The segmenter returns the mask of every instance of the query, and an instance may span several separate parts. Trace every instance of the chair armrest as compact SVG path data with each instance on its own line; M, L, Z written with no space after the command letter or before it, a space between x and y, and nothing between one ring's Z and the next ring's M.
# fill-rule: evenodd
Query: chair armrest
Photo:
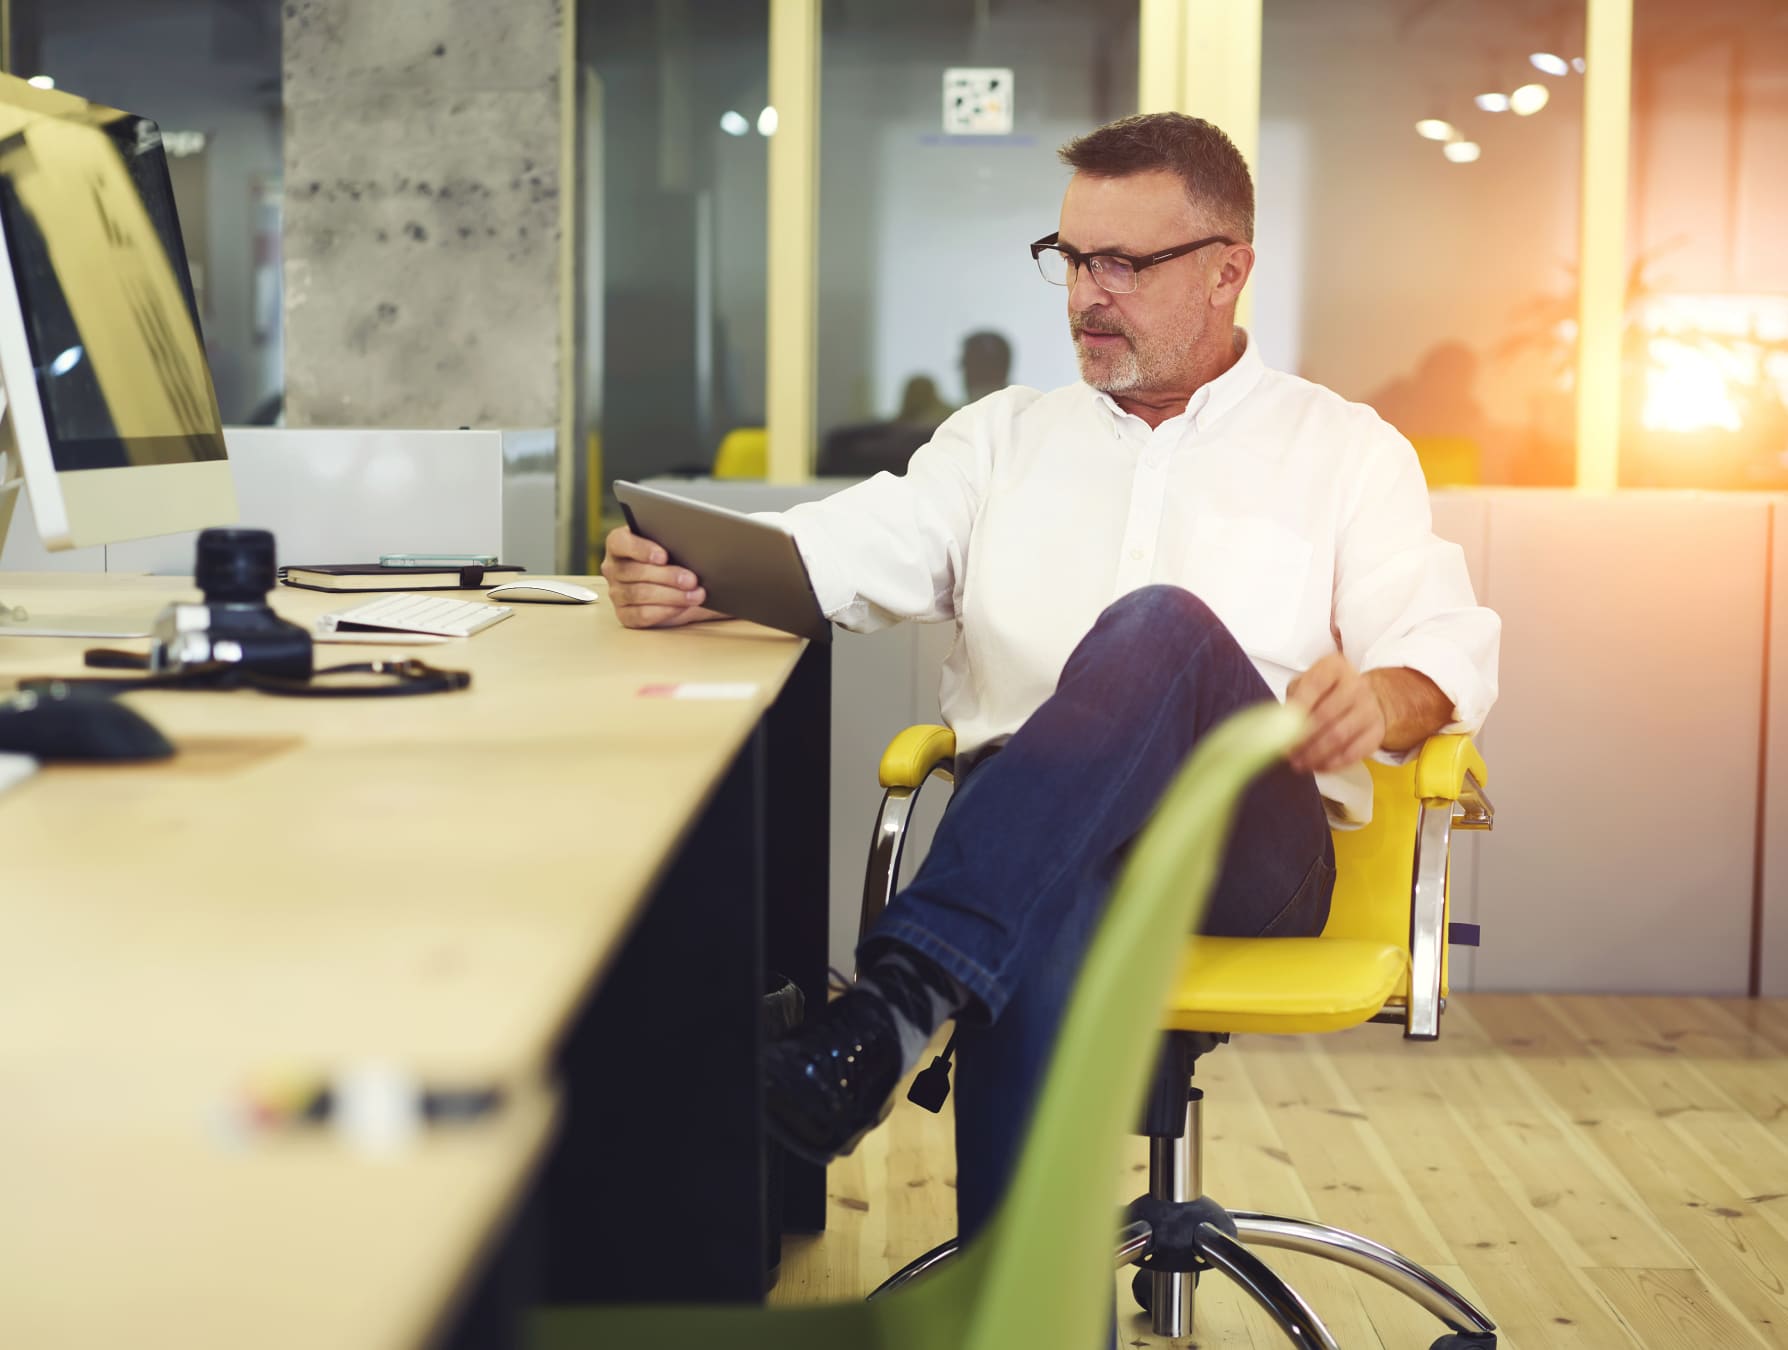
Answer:
M1468 736L1453 734L1430 737L1424 744L1416 762L1415 795L1425 803L1451 802L1456 804L1457 828L1470 830L1490 830L1494 828L1495 808L1483 790L1488 778L1486 763Z
M904 729L891 740L880 762L879 781L883 788L905 787L917 788L936 770L951 771L956 748L955 736L950 728L939 725L916 725Z
M1445 951L1448 940L1448 880L1453 829L1488 830L1493 827L1494 809L1481 788L1488 776L1484 760L1467 735L1431 736L1423 745L1415 763L1414 790L1420 803L1411 896L1409 993L1404 1013L1405 1034L1409 1039L1428 1040L1436 1038L1445 1001L1442 995Z
M1488 775L1485 763L1469 736L1457 734L1431 736L1424 743L1418 756L1415 779L1416 797L1426 801L1443 800L1458 801L1467 791L1466 777L1469 772L1479 787L1486 786Z
M934 771L952 777L956 742L953 731L947 727L927 724L908 727L892 738L880 763L879 780L885 791L866 866L858 937L868 932L893 897L897 885L908 824L920 790Z

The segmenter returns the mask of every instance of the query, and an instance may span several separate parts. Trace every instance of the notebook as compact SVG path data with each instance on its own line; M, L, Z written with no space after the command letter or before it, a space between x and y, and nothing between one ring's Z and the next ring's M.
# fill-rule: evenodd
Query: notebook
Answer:
M279 578L284 584L307 589L335 592L375 591L408 591L442 589L482 589L487 585L486 575L490 573L520 573L526 569L515 565L469 565L464 567L436 569L421 567L390 566L376 564L296 565L279 568Z

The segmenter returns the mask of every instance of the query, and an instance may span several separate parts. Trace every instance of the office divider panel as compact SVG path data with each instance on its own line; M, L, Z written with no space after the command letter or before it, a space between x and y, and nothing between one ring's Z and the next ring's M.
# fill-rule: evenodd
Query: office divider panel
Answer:
M1488 603L1487 558L1491 515L1489 496L1481 491L1442 490L1431 493L1434 533L1461 547L1475 591L1481 603ZM1500 840L1488 840L1480 832L1455 832L1451 844L1451 916L1454 922L1487 924L1486 940L1495 941L1495 919L1480 914L1477 875L1479 852L1481 847L1495 847ZM1477 950L1459 946L1449 954L1451 988L1462 993L1473 989L1476 976ZM1500 715L1494 712L1485 733L1476 740L1492 762L1491 800L1497 800L1498 771L1494 764L1495 729Z
M1788 996L1788 498L1773 498L1767 704L1768 712L1765 810L1761 820L1763 853L1760 994L1777 997Z
M1513 490L1490 493L1487 601L1504 615L1500 699L1491 721L1492 795L1499 807L1497 829L1478 859L1478 910L1487 931L1475 965L1477 989L1744 994L1748 983L1760 721L1767 499L1682 493L1593 496L1561 491Z

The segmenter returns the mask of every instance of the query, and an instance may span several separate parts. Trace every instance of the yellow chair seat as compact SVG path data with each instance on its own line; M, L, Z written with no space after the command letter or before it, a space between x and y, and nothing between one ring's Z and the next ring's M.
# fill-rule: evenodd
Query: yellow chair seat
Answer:
M1163 1022L1166 1029L1190 1031L1291 1034L1340 1030L1366 1022L1404 985L1410 959L1405 949L1369 939L1334 937L1288 938L1234 938L1204 937L1188 943L1188 954L1174 985Z

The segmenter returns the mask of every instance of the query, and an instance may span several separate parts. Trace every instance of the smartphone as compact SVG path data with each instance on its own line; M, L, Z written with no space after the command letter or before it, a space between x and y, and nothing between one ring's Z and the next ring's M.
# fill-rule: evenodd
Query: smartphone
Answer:
M446 568L476 566L492 567L498 563L497 555L449 554L425 554L395 553L380 555L379 562L380 566L397 567Z

